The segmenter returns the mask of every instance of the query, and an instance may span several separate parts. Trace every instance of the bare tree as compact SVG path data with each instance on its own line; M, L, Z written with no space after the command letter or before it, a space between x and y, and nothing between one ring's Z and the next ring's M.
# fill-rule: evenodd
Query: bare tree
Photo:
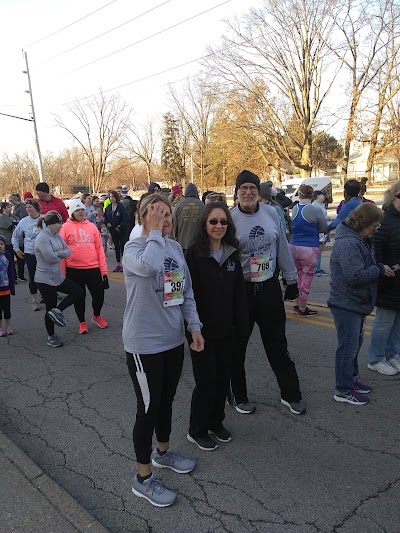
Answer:
M336 15L334 20L337 31L342 34L342 40L329 47L350 74L349 86L350 100L344 147L344 153L342 166L343 172L347 174L351 141L356 137L356 123L361 114L360 102L385 65L388 61L387 49L390 44L390 38L393 14L393 0L379 0L372 2L365 0L343 0L343 5L341 9Z
M74 116L77 129L66 125L60 117L56 117L56 124L68 132L72 137L82 148L89 162L92 174L92 190L95 192L103 189L107 178L107 165L112 157L120 151L129 122L130 110L127 104L117 95L106 96L102 93L82 104L79 100L68 106L68 111Z
M23 193L29 191L33 192L35 186L39 180L39 176L36 161L36 157L33 153L30 155L26 153L22 155L15 154L13 158L11 158L7 155L4 156L0 166L0 196L6 197L11 192L19 193L22 197Z
M133 153L133 160L140 161L145 165L148 184L151 181L152 167L154 160L160 132L159 128L156 127L156 119L148 116L146 123L142 125L138 128L132 125L127 128L127 133L126 146L131 155Z
M268 119L268 133L271 143L280 157L284 158L288 157L300 170L303 175L310 175L311 169L312 131L316 124L317 116L336 75L332 62L328 65L328 58L332 59L328 44L332 37L334 13L337 8L337 0L266 0L263 9L253 9L241 21L235 20L227 23L229 34L223 38L222 46L214 51L210 50L210 56L205 62L217 76L226 82L229 87L234 87L254 97ZM294 116L301 124L301 136L299 150L299 157L293 157L288 149L288 141L291 146L299 144L298 138L291 139L286 119ZM269 91L260 94L259 80L264 80ZM332 70L324 78L328 66Z
M169 92L176 116L180 119L187 130L192 140L192 152L193 160L200 170L200 187L203 192L204 186L204 172L206 161L207 150L210 143L210 131L214 115L218 102L218 98L214 90L211 90L201 78L198 77L193 80L187 81L180 94L170 85Z

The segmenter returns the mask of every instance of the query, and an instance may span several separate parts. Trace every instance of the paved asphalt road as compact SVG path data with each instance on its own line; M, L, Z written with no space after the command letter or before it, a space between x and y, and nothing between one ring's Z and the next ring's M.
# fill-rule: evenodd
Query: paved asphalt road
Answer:
M179 475L169 471L158 471L159 477L178 494L178 502L171 508L158 509L132 495L130 485L135 466L131 436L135 412L133 388L129 379L121 339L121 325L125 296L122 275L113 274L103 314L109 322L108 330L100 330L93 324L88 335L78 336L74 310L67 310L68 327L61 331L65 344L64 348L54 349L46 345L42 311L34 313L30 308L27 284L18 284L16 297L12 299L15 336L0 340L0 428L15 442L47 473L66 489L112 533L248 533L252 532L279 533L400 533L400 450L399 411L400 378L385 377L366 369L367 335L360 359L363 379L374 386L369 406L357 407L333 401L335 332L329 312L324 306L330 278L315 278L310 300L319 304L317 318L305 319L294 318L289 305L287 328L290 352L296 363L308 412L305 416L293 416L279 401L279 391L261 346L258 328L254 331L248 351L247 368L251 399L257 403L257 412L252 416L240 415L227 407L226 426L233 432L234 440L213 452L202 452L186 440L191 389L193 385L189 356L186 360L174 407L172 446L198 460L198 465L191 475ZM328 269L329 252L325 252L323 268Z

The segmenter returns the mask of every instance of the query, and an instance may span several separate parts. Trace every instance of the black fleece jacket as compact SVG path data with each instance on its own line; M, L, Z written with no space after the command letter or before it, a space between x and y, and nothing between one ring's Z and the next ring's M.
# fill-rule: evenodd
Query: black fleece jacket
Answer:
M234 334L240 336L247 336L249 330L247 300L244 280L238 252L233 246L223 246L223 253L220 264L211 256L204 257L199 254L194 246L190 245L186 253L186 259L191 275L193 288L198 314L203 325L202 334L205 339L219 339L230 337Z

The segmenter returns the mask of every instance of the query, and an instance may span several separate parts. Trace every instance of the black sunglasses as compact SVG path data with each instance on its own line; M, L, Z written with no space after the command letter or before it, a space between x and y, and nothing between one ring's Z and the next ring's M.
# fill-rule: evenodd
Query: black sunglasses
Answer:
M223 226L229 225L228 224L228 220L226 219L220 219L222 220L215 219L211 219L207 222L210 224L214 226L218 224L218 222Z
M399 199L400 199L400 193L399 193L394 196Z

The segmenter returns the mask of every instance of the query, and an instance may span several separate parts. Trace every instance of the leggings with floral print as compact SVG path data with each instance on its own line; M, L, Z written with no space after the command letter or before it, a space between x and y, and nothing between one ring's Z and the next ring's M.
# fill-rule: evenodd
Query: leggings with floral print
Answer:
M298 285L299 293L298 304L300 308L306 307L310 289L311 283L316 270L316 267L320 251L319 247L312 247L298 246L290 244L290 247L298 274Z

